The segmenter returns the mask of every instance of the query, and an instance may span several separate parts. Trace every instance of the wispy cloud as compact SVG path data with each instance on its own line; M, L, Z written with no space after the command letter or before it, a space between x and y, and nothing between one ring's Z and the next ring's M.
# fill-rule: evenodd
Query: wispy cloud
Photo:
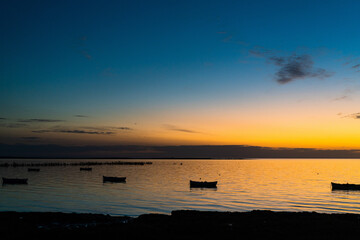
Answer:
M359 90L360 92L360 86L356 85L351 85L353 86L350 86L344 89L343 93L338 97L333 99L333 101L334 101L351 100L353 95L357 93Z
M126 127L117 127L114 129L125 130L134 130L132 128Z
M360 67L360 64L355 64L357 65L352 66L352 68L356 69Z
M77 38L75 42L74 47L76 50L78 52L84 57L89 60L93 59L92 58L92 56L89 52L88 49L84 48L86 47L86 43L88 39L88 37L86 36L82 36L78 38Z
M350 97L346 95L344 95L333 99L333 101L337 101L348 100L350 99Z
M88 52L87 50L81 50L80 53L86 58L90 60L92 59L92 57Z
M29 125L22 123L2 123L1 122L0 127L11 128L19 128L26 127Z
M279 84L285 84L299 79L312 78L324 79L325 78L331 77L334 73L326 70L322 68L315 67L313 60L311 55L307 54L298 54L294 53L289 56L280 56L279 52L274 51L260 46L255 46L249 50L249 54L253 56L261 58L265 58L269 63L274 65L279 68L275 74L276 80Z
M128 131L133 130L132 128L123 126L118 127L110 126L94 127L87 126L83 127L79 127L83 129L87 129L90 130L88 129L99 131L107 131L122 130L126 130Z
M58 130L57 132L65 133L82 134L90 134L94 135L92 134L99 135L107 135L116 134L113 132L106 132L92 131L76 130Z
M0 117L0 120L6 120L6 118L4 118Z
M21 137L21 139L28 140L38 140L42 138L38 137Z
M221 40L224 42L229 42L234 38L232 37L234 36L230 35Z
M34 123L49 123L60 122L64 122L64 120L52 119L40 119L36 118L34 119L22 119L17 121L19 122Z
M86 118L90 117L86 115L77 114L79 115L74 115L74 117L82 118Z
M18 128L27 127L28 125L27 124L19 123L8 123L4 125L8 128Z
M180 128L176 126L167 124L164 124L164 126L167 130L174 131L182 132L186 133L190 133L197 134L202 133L200 132L188 129Z
M286 57L279 57L273 56L268 58L269 61L280 68L278 70L275 74L276 76L276 81L281 84L285 84L293 81L298 79L311 78L317 78L321 79L329 77L334 74L329 72L324 69L315 67L311 56L306 54L300 55L293 54L293 55Z
M61 133L78 134L82 134L99 135L110 135L115 134L115 132L105 131L89 131L76 129L72 130L64 129L57 129L53 130L35 130L31 132L36 133Z
M268 49L261 46L254 46L253 48L249 50L249 54L256 57L267 58L273 56L275 54L273 50Z
M347 118L360 119L360 112L356 113L355 113L343 116L343 118Z

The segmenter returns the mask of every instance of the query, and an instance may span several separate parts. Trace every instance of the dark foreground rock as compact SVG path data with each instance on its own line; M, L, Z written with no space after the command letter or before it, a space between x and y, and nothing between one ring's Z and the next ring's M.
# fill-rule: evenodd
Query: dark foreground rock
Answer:
M273 212L269 211L235 212L210 212L188 211L173 211L171 215L149 214L142 215L136 218L124 217L112 217L107 215L89 214L42 213L0 212L0 239L76 239L187 239L266 239L357 239L360 235L360 214L321 214L313 212Z

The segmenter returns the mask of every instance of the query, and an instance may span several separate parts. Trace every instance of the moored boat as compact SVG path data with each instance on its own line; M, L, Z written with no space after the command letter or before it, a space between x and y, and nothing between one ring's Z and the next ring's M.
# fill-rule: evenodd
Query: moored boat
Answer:
M38 172L41 170L38 168L28 168L28 171L31 172Z
M343 184L331 182L332 190L360 190L360 184L348 184L350 183Z
M26 178L27 179L11 178L4 178L3 176L2 181L3 179L3 184L27 184L28 179Z
M217 186L217 181L210 182L204 181L194 181L190 180L190 188L216 188Z
M126 177L113 177L103 176L103 182L126 182Z
M86 168L82 167L84 168L80 168L80 171L92 171L92 168Z

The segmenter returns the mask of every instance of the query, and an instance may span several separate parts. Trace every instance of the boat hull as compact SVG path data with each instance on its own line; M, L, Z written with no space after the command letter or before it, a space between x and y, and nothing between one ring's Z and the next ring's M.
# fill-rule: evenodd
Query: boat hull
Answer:
M12 178L4 178L3 176L2 181L3 179L3 184L27 184L28 179L24 179Z
M103 182L126 182L126 177L111 177L103 176Z
M217 181L212 182L202 181L204 182L200 181L194 181L190 180L190 188L217 188Z
M335 183L331 182L332 190L359 190L360 192L360 185L358 184L348 184L350 183L343 184Z

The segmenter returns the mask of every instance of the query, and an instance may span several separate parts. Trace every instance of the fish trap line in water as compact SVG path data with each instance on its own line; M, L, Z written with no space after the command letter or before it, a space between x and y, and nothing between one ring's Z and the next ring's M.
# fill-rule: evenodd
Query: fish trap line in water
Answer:
M49 163L51 162L43 163L14 163L16 162L10 163L4 163L0 164L0 167L38 167L67 166L89 166L108 165L149 165L153 163L151 162L130 162L116 161L114 162L83 162L71 163L59 162Z

